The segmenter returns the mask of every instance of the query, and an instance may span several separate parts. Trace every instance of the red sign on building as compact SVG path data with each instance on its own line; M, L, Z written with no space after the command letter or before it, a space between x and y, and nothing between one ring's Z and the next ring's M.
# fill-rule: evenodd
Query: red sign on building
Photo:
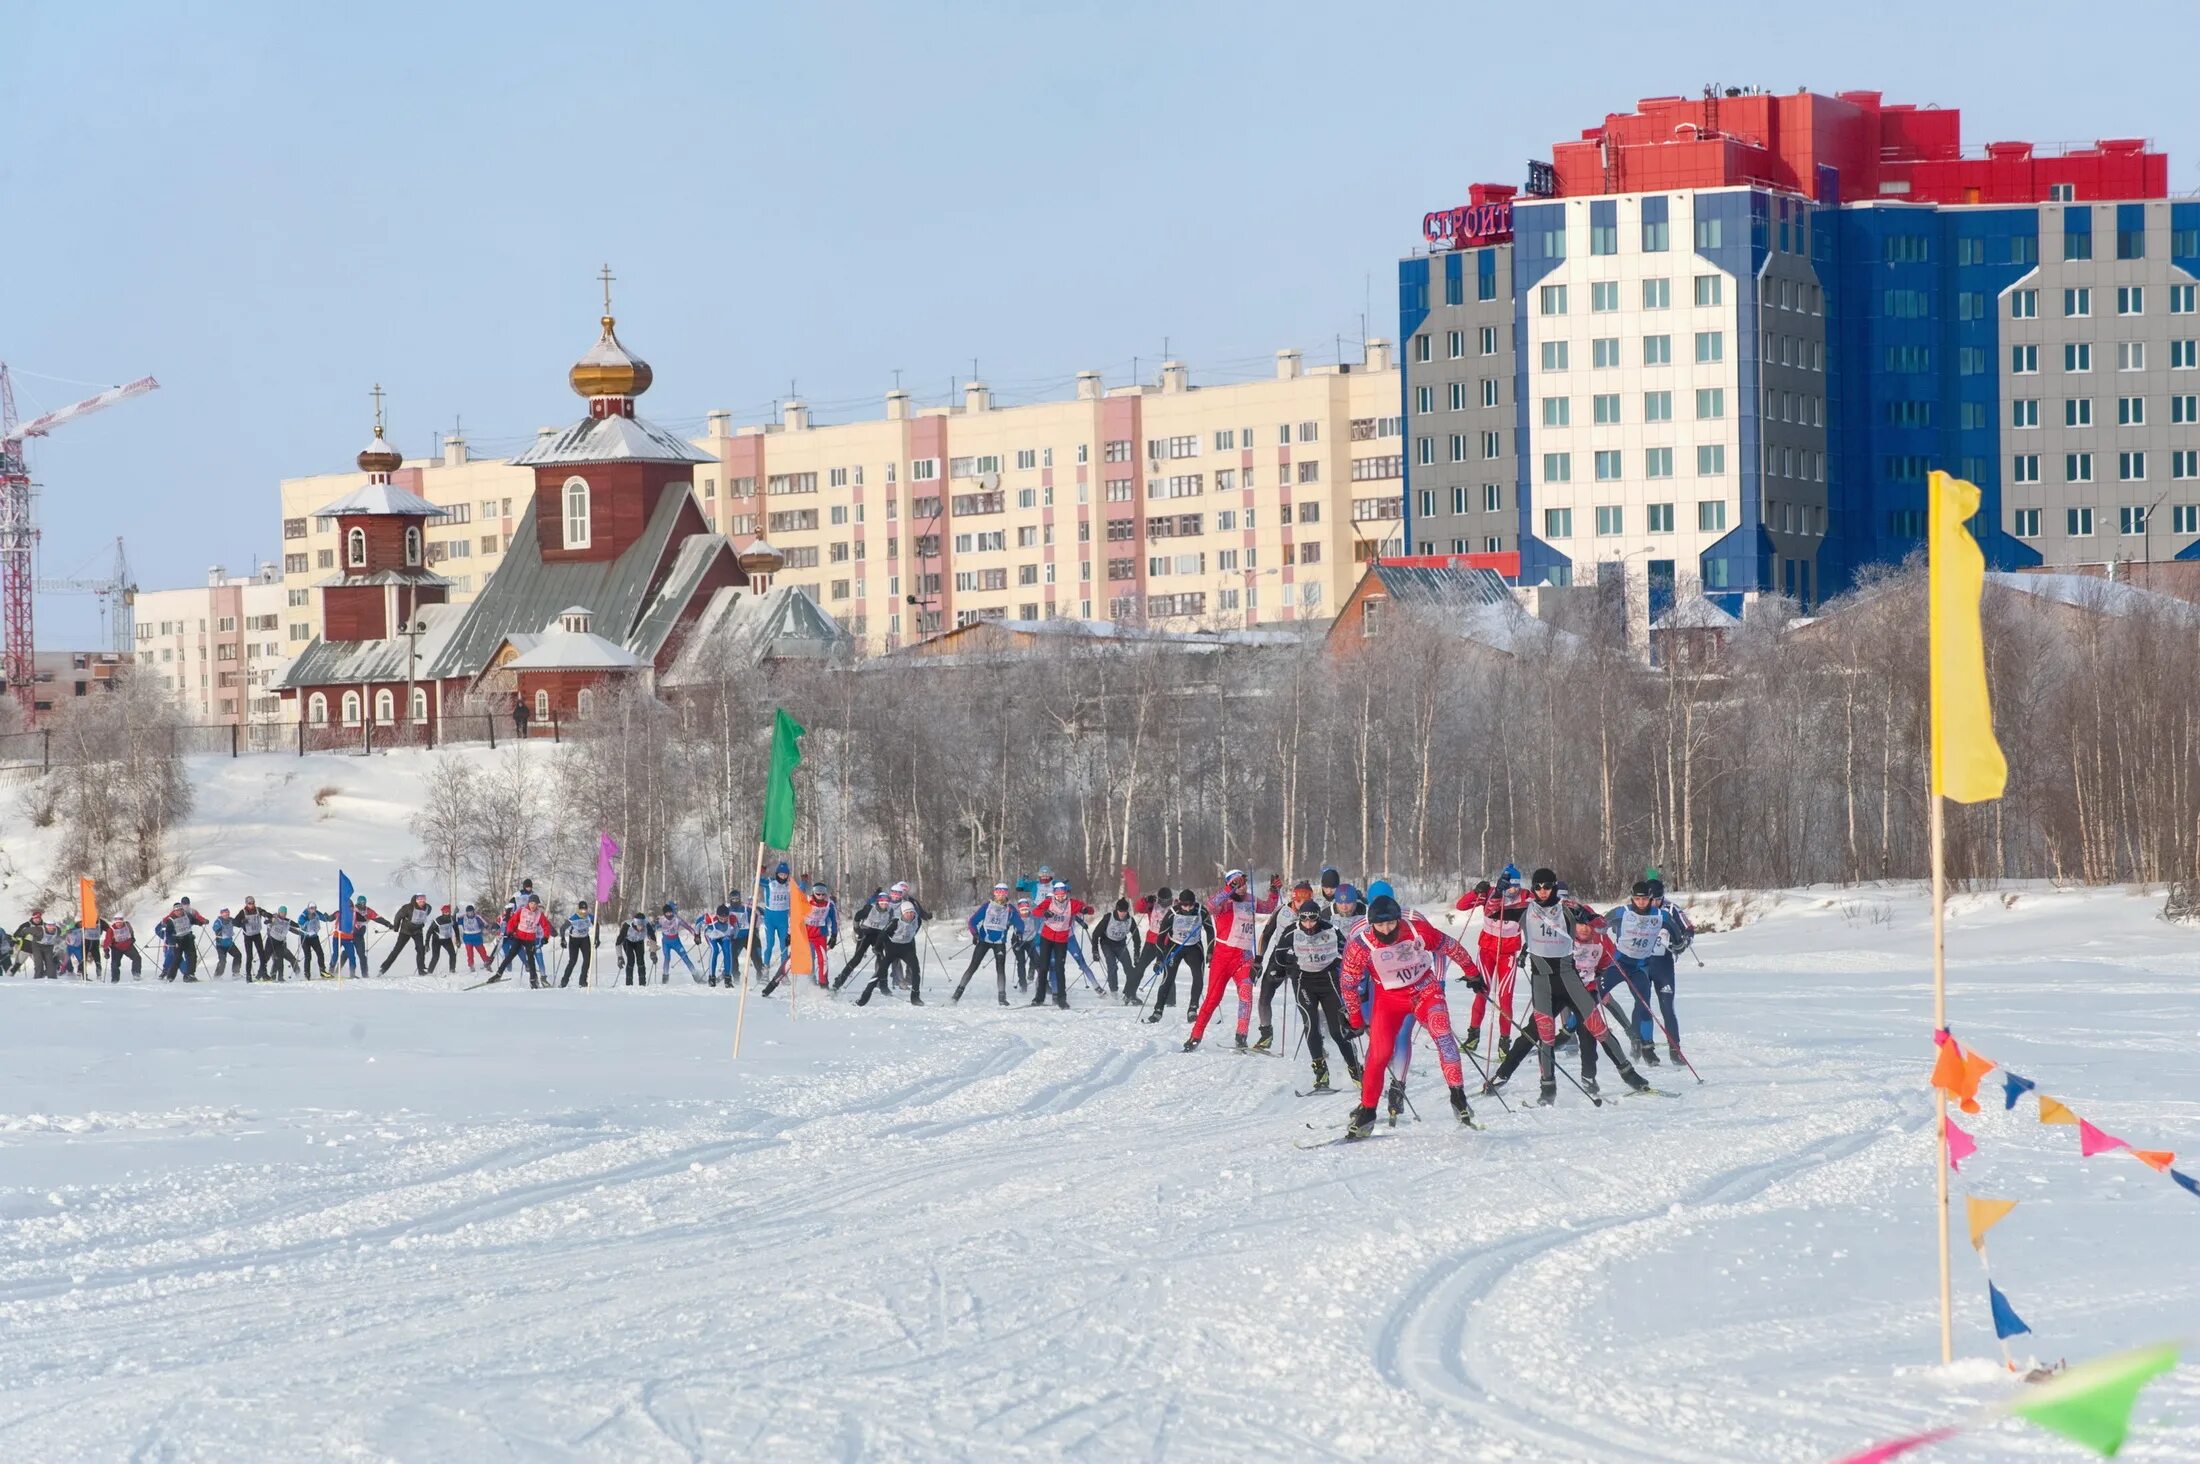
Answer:
M1448 249L1461 249L1507 242L1512 239L1512 205L1509 201L1470 204L1426 214L1423 220L1424 237L1429 243Z

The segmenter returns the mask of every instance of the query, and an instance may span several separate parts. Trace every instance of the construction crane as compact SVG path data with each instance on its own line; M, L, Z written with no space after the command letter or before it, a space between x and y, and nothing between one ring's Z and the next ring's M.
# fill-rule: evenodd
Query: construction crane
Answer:
M0 362L0 635L5 641L4 669L8 690L18 698L26 714L35 714L35 644L33 624L36 548L39 536L33 510L33 491L23 447L29 438L44 436L66 422L158 388L157 380L148 375L23 423L18 420L11 377L5 362Z
M137 588L128 566L123 539L118 536L114 542L113 570L110 576L104 579L74 578L40 578L35 582L38 593L91 594L99 597L102 624L110 650L119 656L132 652L134 637L134 604Z

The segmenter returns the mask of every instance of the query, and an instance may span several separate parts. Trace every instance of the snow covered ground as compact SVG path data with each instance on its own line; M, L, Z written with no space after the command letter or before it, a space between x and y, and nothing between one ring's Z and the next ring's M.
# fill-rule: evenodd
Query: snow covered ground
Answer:
M1997 1365L1977 1259L1957 1240L1958 1366L1936 1368L1925 904L1913 888L1767 896L1753 924L1705 939L1680 981L1687 1046L1708 1082L1659 1070L1678 1097L1587 1106L1563 1081L1554 1111L1482 1110L1486 1135L1447 1122L1432 1053L1416 1057L1417 1122L1353 1148L1295 1149L1350 1100L1291 1096L1308 1076L1299 1060L1175 1051L1184 1030L1074 996L1075 1011L934 1005L751 1001L744 1058L730 1060L733 997L700 988L458 992L440 980L183 987L0 984L0 1458L308 1460L1156 1459L1815 1460L1966 1411L2013 1388ZM1958 1033L2133 1144L2200 1154L2200 936L2155 920L2158 897L2033 889L1957 900L1950 1019ZM2073 1133L1994 1106L1970 1124L1983 1146L1959 1183L2023 1203L1992 1237L1995 1277L2039 1335L2019 1352L2074 1359L2193 1331L2200 1314L2200 1202L2122 1153L2079 1160ZM403 802L366 796L404 760L211 763L191 882L202 898L326 896L337 860L376 891L410 855ZM2143 1396L2127 1459L2200 1458L2200 1370L2188 1365ZM2075 1447L2011 1423L1920 1454L1922 1460L2073 1460ZM10 838L19 882L36 846Z

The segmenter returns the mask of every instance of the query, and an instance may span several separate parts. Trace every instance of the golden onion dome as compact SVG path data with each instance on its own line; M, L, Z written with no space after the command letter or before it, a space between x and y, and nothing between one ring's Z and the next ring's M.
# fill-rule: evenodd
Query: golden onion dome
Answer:
M760 536L738 552L737 561L744 573L752 577L776 574L785 565L785 556Z
M373 439L368 446L358 454L355 461L360 470L370 473L393 473L402 466L402 456L384 438L382 428L378 425Z
M630 354L616 338L614 317L607 313L601 319L602 332L597 343L570 369L569 379L572 389L583 398L632 397L645 392L652 383L653 373L646 362Z

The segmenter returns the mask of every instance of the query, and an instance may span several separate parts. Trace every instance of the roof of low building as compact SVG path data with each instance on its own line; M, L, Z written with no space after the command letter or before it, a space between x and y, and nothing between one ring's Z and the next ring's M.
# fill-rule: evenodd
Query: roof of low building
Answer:
M345 572L317 582L315 588L403 585L434 587L449 587L453 581L424 567L389 567L368 572Z
M425 628L415 641L402 635L360 642L338 642L316 639L298 653L276 684L277 689L309 688L314 686L433 680L429 670L461 620L466 607L442 603L420 606L416 616Z
M719 666L732 662L754 665L766 660L825 659L853 647L852 635L796 585L779 585L759 595L738 587L718 587L701 611L664 680L668 686L691 685L713 680Z
M1665 613L1652 622L1649 628L1656 631L1681 630L1727 630L1739 628L1741 620L1698 593L1676 601Z
M560 431L548 432L510 460L513 466L554 466L631 461L706 463L714 460L677 436L638 418L612 413L583 418Z
M417 494L396 484L384 481L364 484L315 512L314 517L328 517L344 515L380 515L431 518L444 517L447 511Z
M2139 614L2154 614L2181 625L2200 626L2200 607L2180 598L2097 576L2080 574L1991 572L1984 578L1994 586L2114 618L2122 618Z
M1396 565L1377 560L1369 565L1369 573L1374 576L1394 605L1407 609L1447 609L1512 600L1511 592L1501 575L1492 569L1461 567L1429 567Z
M641 658L625 648L591 632L566 630L560 626L529 636L514 636L506 638L518 654L504 664L504 670L632 670L642 665Z

